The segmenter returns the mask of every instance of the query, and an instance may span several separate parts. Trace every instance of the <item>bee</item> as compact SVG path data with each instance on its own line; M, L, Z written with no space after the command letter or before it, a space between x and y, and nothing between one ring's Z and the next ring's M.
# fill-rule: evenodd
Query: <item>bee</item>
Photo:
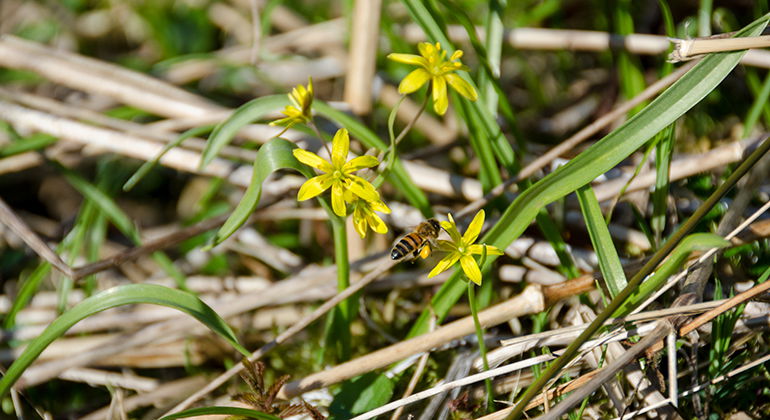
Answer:
M417 226L412 232L407 234L400 239L391 250L391 260L399 260L411 253L415 259L418 255L423 258L427 258L431 252L430 243L438 237L441 227L438 221L434 219L428 219Z

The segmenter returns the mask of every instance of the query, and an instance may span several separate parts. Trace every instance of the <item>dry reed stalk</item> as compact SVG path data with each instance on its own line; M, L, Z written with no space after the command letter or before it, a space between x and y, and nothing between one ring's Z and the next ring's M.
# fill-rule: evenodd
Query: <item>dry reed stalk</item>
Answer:
M381 0L358 0L353 7L353 16L351 24L350 42L344 91L344 101L349 104L353 113L360 115L369 114L372 109L372 91L379 37Z
M75 368L63 372L58 378L74 382L82 382L94 386L105 386L118 387L139 392L151 392L158 388L160 384L159 379L138 376L131 374L126 374L88 368Z
M670 40L667 36L643 34L632 34L624 36L597 31L536 28L517 28L506 31L505 39L510 47L523 50L590 51L605 51L615 48L622 48L634 54L647 55L658 55L667 51L670 45ZM770 52L756 49L748 51L741 61L742 64L766 68L770 68ZM421 28L414 23L403 26L402 35L411 42L425 41L426 37ZM464 28L458 25L449 25L447 31L449 38L454 42L469 42L469 37ZM477 35L483 40L483 28L477 28Z
M770 36L763 36L736 38L709 38L687 39L670 39L674 47L668 58L668 62L677 62L689 60L710 53L743 50L757 48L766 48L770 46Z

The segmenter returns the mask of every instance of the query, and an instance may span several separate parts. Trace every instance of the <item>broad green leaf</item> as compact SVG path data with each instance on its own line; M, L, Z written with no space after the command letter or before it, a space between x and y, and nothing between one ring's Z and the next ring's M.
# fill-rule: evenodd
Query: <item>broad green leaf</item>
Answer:
M593 246L598 258L601 273L611 296L614 297L626 286L627 282L623 268L615 247L611 238L608 227L603 217L599 203L593 190L588 184L580 188L576 191L587 229Z
M233 113L228 119L217 125L208 140L205 148L202 154L200 167L203 168L207 165L216 157L223 147L227 145L243 127L256 121L268 113L278 111L290 103L287 95L272 95L258 98L248 102L237 109Z
M248 418L252 418L262 420L279 420L282 418L259 411L251 409L236 407L213 406L209 407L194 408L162 417L160 420L170 420L193 417L213 415L221 415L236 416Z
M504 249L523 233L541 208L587 184L622 161L660 131L684 114L715 88L739 62L746 51L713 54L706 57L635 116L570 161L542 179L520 194L509 206L497 222L479 241ZM433 298L431 305L439 319L443 318L460 297L465 288L456 272L441 288ZM766 15L740 31L736 36L756 36L762 32L770 15ZM426 331L431 313L425 310L410 331L411 337ZM483 269L488 270L496 256L491 256Z
M393 392L394 384L392 380L383 374L373 372L369 372L344 383L332 402L329 408L332 415L331 419L348 419L352 417L366 412L381 406L389 402Z
M10 366L0 381L0 397L4 396L23 373L52 342L63 335L70 328L81 320L104 310L124 305L145 303L166 306L182 311L194 317L227 341L239 352L248 357L250 353L239 344L235 335L223 319L207 305L197 297L189 293L157 285L145 284L131 284L112 288L84 300L54 320L40 335L30 342L19 358Z
M312 170L307 166L297 161L291 151L297 147L293 143L279 138L275 138L262 146L259 150L254 164L251 181L243 197L235 209L218 231L213 241L213 245L219 244L231 235L247 221L258 205L262 190L262 185L265 179L273 172L280 169L295 169L310 179L313 175Z
M622 317L629 313L662 286L670 276L679 271L691 253L698 250L707 250L713 248L721 248L729 246L730 242L715 234L707 233L697 233L686 236L672 252L668 258L648 279L643 282L637 290L633 292L625 302L613 315L613 317Z

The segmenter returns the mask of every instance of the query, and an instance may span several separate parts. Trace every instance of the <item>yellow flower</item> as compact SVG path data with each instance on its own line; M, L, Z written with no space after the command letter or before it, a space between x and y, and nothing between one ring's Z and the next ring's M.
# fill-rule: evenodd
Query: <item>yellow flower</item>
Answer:
M351 173L361 169L375 166L380 163L375 156L360 156L346 162L349 149L349 135L347 130L343 128L338 130L333 139L332 143L331 162L325 160L314 153L301 149L293 149L293 155L298 161L325 173L310 179L303 184L298 193L298 200L303 201L317 196L331 187L332 208L335 214L342 217L346 217L346 206L344 196L346 191L365 200L374 202L380 200L379 194L369 182Z
M388 55L389 59L402 63L419 66L402 80L399 86L399 92L403 94L409 94L420 88L430 80L435 112L440 115L445 115L448 106L447 83L455 90L467 99L474 101L478 98L477 92L471 85L454 72L458 70L468 70L466 66L462 65L459 61L463 54L462 50L456 50L451 56L449 60L445 60L446 51L442 49L439 43L434 44L423 42L418 45L420 55L393 53Z
M354 196L351 192L346 192L345 197L347 202L351 203L353 210L353 221L354 227L361 237L365 238L368 226L373 231L377 233L384 234L388 232L388 227L375 212L376 211L388 214L392 212L382 200L372 201L367 201Z
M307 89L302 85L297 85L288 96L292 104L286 106L283 112L286 117L274 121L269 124L273 126L278 125L282 125L288 128L298 123L306 123L310 121L312 117L311 112L311 107L313 99L313 91L312 78L309 78Z
M482 228L485 216L484 210L480 210L475 216L469 226L464 235L461 236L453 219L450 213L448 216L449 222L443 221L441 223L442 227L449 233L452 241L440 240L438 242L439 249L444 250L450 253L445 257L433 268L427 277L432 277L446 270L459 261L464 272L469 279L478 285L481 285L481 273L478 264L472 255L482 255L486 247L486 255L501 255L504 253L494 246L482 244L474 244Z

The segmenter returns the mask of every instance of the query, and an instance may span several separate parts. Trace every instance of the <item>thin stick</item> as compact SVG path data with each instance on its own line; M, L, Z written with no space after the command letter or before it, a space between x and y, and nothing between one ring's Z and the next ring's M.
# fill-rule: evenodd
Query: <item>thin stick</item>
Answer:
M668 62L677 62L689 60L695 57L710 53L743 50L754 48L767 48L770 44L770 36L767 35L763 36L738 38L727 38L685 39L671 39L674 47L668 58Z
M48 262L67 277L73 277L73 269L68 265L20 218L16 215L10 207L0 197L0 223L6 226L13 232L39 256Z

